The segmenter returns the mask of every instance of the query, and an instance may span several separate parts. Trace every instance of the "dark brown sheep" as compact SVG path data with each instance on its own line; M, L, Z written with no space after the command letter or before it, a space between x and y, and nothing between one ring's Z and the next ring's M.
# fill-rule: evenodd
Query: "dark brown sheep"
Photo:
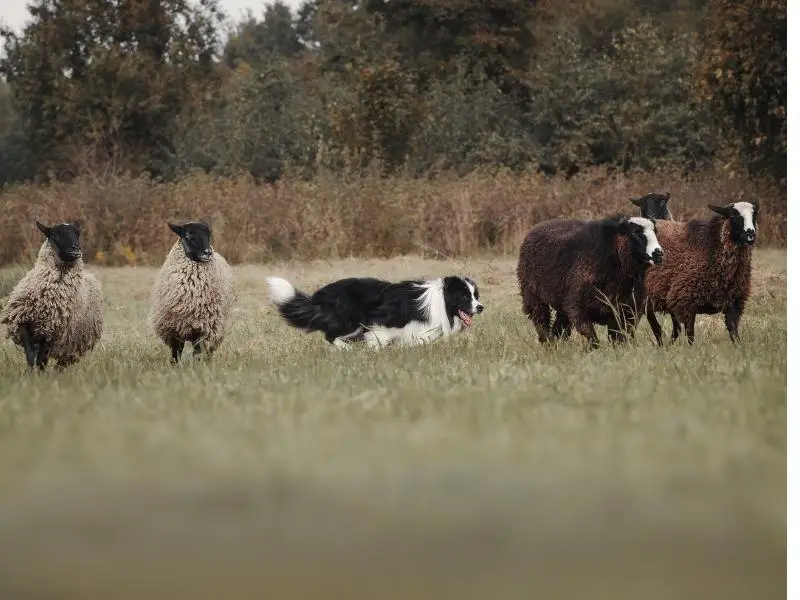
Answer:
M639 208L641 217L657 220L673 220L672 214L667 206L671 196L669 192L660 193L650 192L639 198L629 198L630 202ZM557 310L552 328L552 335L557 338L565 339L570 337L572 328L566 315L562 310ZM679 329L680 325L673 319L673 329Z
M549 220L538 224L531 229L521 244L517 272L524 312L533 322L541 343L552 341L555 337L550 328L551 308L564 314L566 321L589 340L590 349L598 346L598 339L593 324L607 325L611 341L622 341L624 332L631 333L637 321L634 310L640 310L644 294L643 275L650 264L661 262L663 253L658 241L653 220L637 217L618 216L613 218L592 221L570 220Z
M659 240L664 246L666 258L658 270L649 270L645 277L645 288L647 300L647 318L658 344L662 344L662 330L654 312L667 312L679 323L677 331L673 328L673 342L680 336L680 324L685 326L688 343L693 344L696 314L712 314L723 313L726 327L732 342L740 341L738 328L741 316L751 291L752 247L756 238L758 202L733 202L725 206L707 205L717 214L708 220L693 219L687 222L658 221Z

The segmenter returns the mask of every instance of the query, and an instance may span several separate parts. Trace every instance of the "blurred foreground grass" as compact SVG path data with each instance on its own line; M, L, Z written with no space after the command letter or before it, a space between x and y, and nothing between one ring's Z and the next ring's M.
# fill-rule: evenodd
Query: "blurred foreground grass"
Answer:
M786 594L786 253L757 251L755 295L743 316L741 348L730 344L720 316L698 318L696 344L656 348L644 319L631 347L608 347L588 354L578 336L555 349L541 348L521 313L512 259L430 262L418 258L303 263L237 267L240 299L232 332L213 363L169 366L169 353L146 328L148 293L156 270L144 268L95 269L105 286L107 324L101 348L66 373L26 374L22 352L5 340L0 345L0 598L26 599L393 598L779 598ZM454 271L477 279L487 309L467 335L423 348L341 352L327 346L321 337L288 329L264 303L263 276L280 273L305 290L345 275L438 276Z

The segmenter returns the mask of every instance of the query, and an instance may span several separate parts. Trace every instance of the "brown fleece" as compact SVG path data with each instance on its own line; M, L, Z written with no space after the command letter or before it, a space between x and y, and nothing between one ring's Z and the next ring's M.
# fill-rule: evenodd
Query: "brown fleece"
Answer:
M658 239L664 251L664 260L658 269L649 269L645 277L645 287L648 305L647 310L648 320L657 339L661 344L661 329L655 317L655 311L668 313L685 326L689 342L693 343L695 318L697 314L725 314L726 327L733 342L738 340L738 324L751 290L752 246L736 244L732 239L730 219L715 214L710 220L693 220L686 222L658 221ZM673 332L673 340L680 334L678 330Z
M565 317L560 327L568 328L572 326L589 340L590 347L597 347L598 341L593 324L607 325L613 342L623 339L622 331L631 332L636 321L634 307L642 308L644 295L642 275L647 265L638 261L632 254L630 236L617 233L617 222L610 221L549 220L534 226L521 244L517 272L524 312L532 321L537 331L540 342L545 343L555 337L550 328L551 308ZM609 300L618 313L620 320L608 304Z

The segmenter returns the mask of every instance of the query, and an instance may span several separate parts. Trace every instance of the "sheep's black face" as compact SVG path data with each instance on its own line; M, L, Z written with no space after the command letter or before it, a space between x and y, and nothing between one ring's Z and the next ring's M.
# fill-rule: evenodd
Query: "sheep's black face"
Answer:
M640 198L630 198L630 201L640 209L640 215L645 218L668 220L672 220L672 216L667 205L671 195L668 192L663 194L655 193L650 193Z
M168 224L171 230L179 236L181 241L182 246L187 258L195 262L205 263L211 260L213 253L211 246L211 231L209 225L202 221L197 222L192 222L181 225Z
M449 314L458 317L466 327L473 324L472 316L480 313L484 310L484 306L479 302L479 291L477 285L472 279L453 276L444 278L444 292L445 305Z
M74 262L82 256L82 252L79 240L81 232L79 222L64 223L56 225L52 227L48 227L37 221L36 222L37 227L45 236L61 262L70 264Z
M656 235L655 221L651 219L640 217L633 217L620 223L622 233L629 236L631 240L632 252L638 261L647 264L661 264L664 254Z
M725 206L708 205L711 210L729 219L731 224L731 233L734 243L741 245L752 245L756 239L756 233L758 210L758 201L751 202L742 202L730 203Z

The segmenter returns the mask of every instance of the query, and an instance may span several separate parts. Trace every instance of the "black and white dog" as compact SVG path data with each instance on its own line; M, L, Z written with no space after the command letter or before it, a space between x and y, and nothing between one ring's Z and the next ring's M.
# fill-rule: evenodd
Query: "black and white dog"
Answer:
M474 315L482 312L484 307L479 301L479 291L473 279L454 276L423 281L404 281L396 283L374 278L347 278L330 283L310 295L296 290L291 283L281 277L267 277L268 299L289 325L309 332L318 331L323 332L327 341L337 347L345 347L351 342L366 342L368 348L392 344L405 345L422 344L457 333L464 327L472 325Z

